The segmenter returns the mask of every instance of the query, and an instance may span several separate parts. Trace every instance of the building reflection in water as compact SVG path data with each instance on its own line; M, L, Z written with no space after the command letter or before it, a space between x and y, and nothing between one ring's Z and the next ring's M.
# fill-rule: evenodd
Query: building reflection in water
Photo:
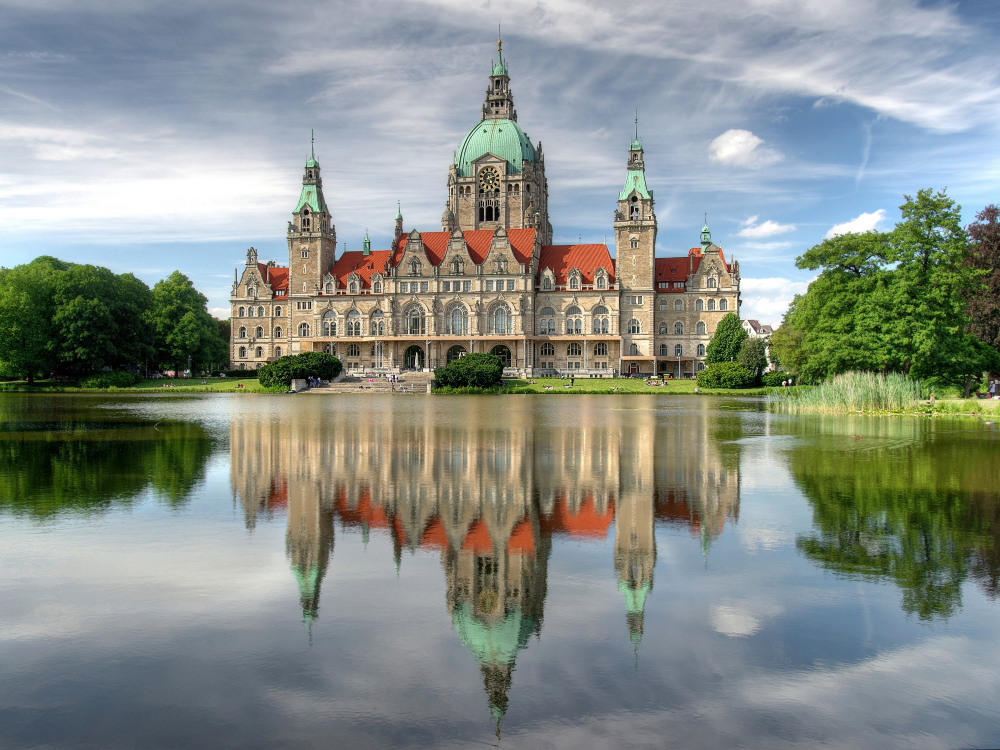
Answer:
M345 422L300 411L275 422L234 418L231 424L231 479L235 503L242 508L248 529L263 515L287 513L286 548L299 589L304 621L311 623L319 614L320 587L334 549L334 521L367 537L375 529L391 536L397 569L404 551L439 554L446 582L446 602L455 632L479 662L491 712L498 721L505 714L517 654L542 628L553 536L604 541L614 525L614 565L631 640L637 647L643 634L645 602L652 590L656 559L655 522L687 527L706 550L728 521L736 522L739 506L739 455L717 450L709 431L719 416L696 412L657 424L655 411L625 411L582 415L577 425L553 427L526 410L517 427L493 426L485 419L442 424L440 419L394 423L373 412Z

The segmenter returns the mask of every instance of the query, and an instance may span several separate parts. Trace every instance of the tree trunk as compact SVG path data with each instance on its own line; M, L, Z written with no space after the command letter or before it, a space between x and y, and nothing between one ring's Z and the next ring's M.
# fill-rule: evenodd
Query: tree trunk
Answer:
M974 376L968 376L965 382L964 389L964 398L967 399L970 397L970 393L971 387L974 381Z
M34 370L29 368L27 376L27 381L29 385L33 385L34 383Z

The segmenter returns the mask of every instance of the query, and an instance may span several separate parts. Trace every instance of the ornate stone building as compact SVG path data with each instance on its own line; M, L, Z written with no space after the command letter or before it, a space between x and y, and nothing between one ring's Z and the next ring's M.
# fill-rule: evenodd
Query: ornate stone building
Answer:
M306 163L301 192L287 229L288 267L260 262L251 247L242 274L237 271L232 290L232 367L252 369L282 355L324 350L341 358L347 370L430 369L468 352L493 352L521 375L574 375L580 377L607 377L617 372L690 376L704 367L705 349L722 315L739 309L739 267L712 240L706 223L699 245L676 257L656 257L657 224L653 191L647 188L642 144L637 133L628 150L625 182L614 209L614 256L601 244L553 245L548 212L548 189L542 143L533 144L517 122L507 65L502 56L492 69L480 120L464 137L449 168L441 231L404 231L402 214L397 212L392 248L373 251L367 235L360 251L336 253L336 229L324 198L320 166L313 155Z

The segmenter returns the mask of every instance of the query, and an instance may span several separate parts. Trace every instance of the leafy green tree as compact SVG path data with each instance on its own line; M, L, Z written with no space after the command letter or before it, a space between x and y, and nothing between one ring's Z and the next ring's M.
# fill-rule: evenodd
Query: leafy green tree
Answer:
M982 271L985 275L982 280L986 288L972 291L967 297L967 314L970 320L970 332L981 342L1000 351L1000 209L995 205L988 205L976 217L976 221L966 228L971 240L970 251L965 261L969 267Z
M743 343L748 337L747 332L743 329L738 316L734 311L723 316L716 329L715 333L706 350L706 364L735 361Z
M769 347L772 360L784 370L793 373L801 373L806 358L803 346L804 332L793 326L788 319L793 316L797 302L802 298L797 294L788 308L783 324L771 334Z
M207 312L207 298L195 289L191 281L179 271L174 271L171 275L154 285L151 320L155 336L155 350L158 363L179 369L186 368L189 361L193 368L205 367L228 360L228 343L220 340L218 322Z
M455 359L445 367L434 369L434 375L439 385L447 387L464 387L487 388L495 387L501 382L503 374L503 363L501 359L493 354L483 353L469 353L462 357Z
M329 354L321 352L309 352L298 355L288 355L258 369L257 374L259 382L264 386L271 388L280 386L286 388L290 386L293 379L301 379L313 377L328 380L335 378L342 370L342 364L339 359Z
M732 389L752 387L757 379L754 373L746 367L738 362L718 362L708 365L706 369L697 374L697 384L703 388L728 388Z
M0 374L10 377L22 377L33 383L37 374L50 371L56 364L55 355L50 346L52 338L52 302L55 285L54 277L58 270L44 258L39 258L35 262L10 269L0 268Z
M754 374L754 381L759 382L761 375L768 365L766 344L763 338L746 338L743 343L737 358L737 362L743 366L749 371Z

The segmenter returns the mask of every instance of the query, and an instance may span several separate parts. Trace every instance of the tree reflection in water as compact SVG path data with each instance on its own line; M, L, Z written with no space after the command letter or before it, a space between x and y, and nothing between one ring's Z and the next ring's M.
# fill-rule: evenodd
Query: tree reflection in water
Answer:
M999 520L997 489L1000 485L995 436L992 432L962 430L963 422L910 419L912 418L801 418L794 427L802 438L787 455L795 479L813 507L815 531L799 537L796 545L806 557L825 568L845 577L893 581L902 591L902 609L922 620L951 617L962 604L962 585L971 575L991 599L997 597Z

